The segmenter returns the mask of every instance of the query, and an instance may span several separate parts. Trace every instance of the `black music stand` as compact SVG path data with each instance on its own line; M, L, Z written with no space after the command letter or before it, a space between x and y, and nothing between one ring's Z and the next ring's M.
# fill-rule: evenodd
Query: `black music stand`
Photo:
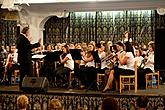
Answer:
M75 78L75 77L78 73L77 72L79 68L79 63L78 65L75 61L78 60L82 60L81 53L81 49L70 49L70 53L72 57L73 61L74 60L74 80ZM76 82L73 84L72 85L74 88L76 84Z
M52 52L43 52L44 55L46 55L44 59L46 61L52 61L50 62L55 61L59 61L60 60L60 56L62 53L62 51L56 51Z
M81 53L81 49L70 49L70 53L72 57L73 60L81 60L82 59L81 55L80 51Z
M94 59L96 71L99 71L97 70L101 68L101 62L100 58L98 54L98 51L96 51L92 52L92 54ZM96 81L96 77L95 79L89 86L86 90L86 93L90 88L91 90L92 85L93 87L95 83L96 85L97 86ZM96 88L97 88L97 87L96 87Z
M48 78L48 79L50 83L50 85L54 83L52 83L53 79L52 80L53 76L53 72L57 66L57 62L60 61L60 55L64 52L60 51L56 51L52 52L44 52L43 54L47 55L44 57L44 72L43 76Z
M32 56L32 60L34 61L34 73L36 76L37 72L36 67L36 63L38 60L42 60L46 55L39 55L37 54Z

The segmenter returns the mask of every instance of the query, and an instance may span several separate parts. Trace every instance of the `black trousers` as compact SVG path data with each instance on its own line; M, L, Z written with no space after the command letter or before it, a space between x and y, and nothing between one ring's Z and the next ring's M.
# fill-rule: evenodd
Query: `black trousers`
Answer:
M133 70L125 69L120 68L116 67L114 67L114 77L119 83L120 84L119 76L122 75L134 75L135 74ZM119 86L121 85L117 85ZM119 88L120 88L121 87L119 87Z
M53 78L54 77L56 77L56 79L59 80L57 81L62 83L65 84L70 82L68 80L71 69L66 67L61 66L57 68L54 72Z
M12 67L11 68L7 68L7 73L8 83L10 86L11 82L12 73L13 73L15 72L13 71L19 68L17 64L12 64Z
M93 67L82 67L81 69L80 67L78 74L77 73L79 80L80 78L81 83L87 87L91 85L96 79L97 75L97 69ZM94 86L97 84L93 84Z
M25 63L20 63L20 81L19 86L21 90L23 78L27 75L29 77L33 77L32 64L32 62L26 62L25 60Z
M138 71L137 77L138 83L137 81L138 85L138 89L144 89L146 85L145 75L148 73L152 73L152 70L150 68L142 69L144 68L139 68Z

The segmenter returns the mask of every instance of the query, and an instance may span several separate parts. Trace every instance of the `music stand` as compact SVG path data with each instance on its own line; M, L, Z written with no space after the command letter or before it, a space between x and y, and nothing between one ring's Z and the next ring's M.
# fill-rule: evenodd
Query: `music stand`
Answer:
M95 64L95 68L98 69L102 68L101 67L101 62L100 58L98 54L98 51L93 51L92 53L94 60ZM86 91L87 92L90 88L91 90L91 88L95 83L96 85L96 77L95 79L89 86Z
M79 65L80 64L76 63L76 60L82 60L81 53L81 49L70 49L70 53L72 57L72 58L74 61L74 80L76 75L77 75L79 67ZM75 87L75 85L71 85L74 87ZM78 66L76 65L78 64Z
M60 56L62 53L62 51L56 51L52 52L43 52L44 55L46 55L44 59L46 61L52 61L50 62L55 61L59 61L60 60Z
M81 49L70 49L70 53L72 57L73 60L81 60L82 59L81 54Z
M37 72L36 67L36 63L38 60L42 60L46 55L41 55L37 54L32 56L32 60L34 61L34 73L36 76Z

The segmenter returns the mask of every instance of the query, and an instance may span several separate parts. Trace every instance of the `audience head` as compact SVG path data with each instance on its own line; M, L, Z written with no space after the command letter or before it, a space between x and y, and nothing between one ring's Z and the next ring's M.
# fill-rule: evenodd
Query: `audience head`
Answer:
M76 110L85 110L85 108L83 107L78 107L78 109Z
M137 105L138 108L141 109L145 110L147 107L149 101L147 97L145 96L139 96L136 101Z
M20 95L17 99L17 105L19 109L20 110L26 110L28 106L29 103L28 98L28 97L24 95Z
M109 98L105 98L102 103L101 108L101 110L119 110L118 102L113 98L111 97L107 97Z
M53 99L50 101L49 110L62 110L63 108L61 102L57 99Z

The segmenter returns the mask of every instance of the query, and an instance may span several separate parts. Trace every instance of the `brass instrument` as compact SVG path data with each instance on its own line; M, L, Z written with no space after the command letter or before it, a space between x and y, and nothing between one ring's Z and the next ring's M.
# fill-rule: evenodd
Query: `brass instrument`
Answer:
M112 59L117 56L115 55L117 54L110 53L112 54L109 54L103 58L102 57L101 62L107 61Z

